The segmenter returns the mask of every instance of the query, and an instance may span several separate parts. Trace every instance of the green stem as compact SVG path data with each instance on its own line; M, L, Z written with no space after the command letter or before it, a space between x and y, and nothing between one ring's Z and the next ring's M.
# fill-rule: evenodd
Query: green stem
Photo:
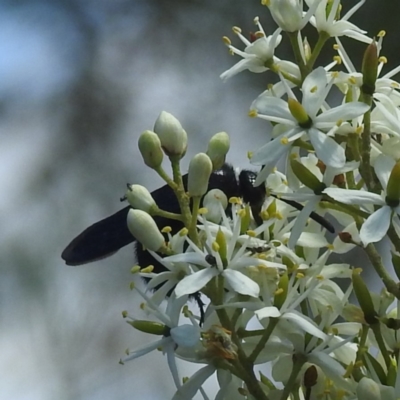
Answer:
M396 251L400 253L400 239L397 233L392 224L391 224L387 233L389 238L394 246L395 246Z
M311 56L307 62L306 68L311 71L326 42L330 37L331 36L327 33L323 31L319 32L319 36L316 44L315 45L313 50Z
M307 75L308 75L310 71L311 70L306 68L305 62L303 59L302 55L297 38L298 38L298 33L297 31L295 32L287 32L291 45L296 62L296 63L299 67L301 74L302 80L304 80Z
M154 216L158 216L163 217L169 219L181 221L183 222L183 219L181 214L177 214L173 213L163 210L160 209L150 215Z
M281 395L281 400L286 400L288 399L290 394L294 388L295 388L296 384L297 377L306 361L306 357L304 355L300 354L296 354L294 355L293 356L293 364L291 372Z
M191 220L188 230L189 228L189 237L193 240L195 244L199 246L200 245L200 241L198 236L197 225L197 221L198 213L200 206L201 196L197 196L192 198L193 202L192 207Z
M389 293L393 294L397 299L400 299L400 289L396 282L392 279L390 275L387 271L382 262L382 260L374 245L370 243L364 249L370 261L378 275L381 279Z
M392 362L391 361L390 356L388 352L381 332L379 322L377 323L371 324L370 327L374 333L374 335L381 353L385 361L385 363L388 370Z
M263 335L253 351L249 356L249 360L254 363L256 360L261 351L263 350L271 335L276 326L279 321L279 319L275 318L270 318L269 324L268 325Z

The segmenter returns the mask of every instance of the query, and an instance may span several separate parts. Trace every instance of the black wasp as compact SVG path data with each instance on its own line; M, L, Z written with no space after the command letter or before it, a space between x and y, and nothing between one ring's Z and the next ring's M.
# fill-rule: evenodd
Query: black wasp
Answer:
M63 252L61 256L67 265L76 266L92 262L109 256L128 244L136 241L128 229L127 224L127 215L130 207L129 205L116 213L90 226L70 242ZM245 203L250 204L256 223L261 224L259 213L266 197L266 191L264 185L253 187L257 175L254 171L243 170L237 175L233 167L229 164L224 164L222 168L212 173L210 177L208 190L219 189L225 193L228 199L232 197L241 197ZM161 209L175 213L181 212L173 190L166 185L152 192L155 202ZM163 266L155 261L148 252L143 250L141 245L136 248L138 264L143 267L153 263L155 273L165 270ZM172 227L172 232L176 232L183 227L181 221L170 220L163 217L154 217L155 221L160 229L166 226ZM313 213L309 216L333 234L334 228L330 223L318 214ZM295 201L281 199L300 211L303 207ZM186 188L187 182L187 174L182 178Z

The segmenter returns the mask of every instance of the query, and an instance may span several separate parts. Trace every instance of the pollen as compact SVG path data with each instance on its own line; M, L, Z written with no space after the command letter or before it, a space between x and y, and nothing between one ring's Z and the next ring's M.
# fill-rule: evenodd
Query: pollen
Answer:
M231 45L231 41L227 36L223 36L222 39L225 45L229 46Z
M377 35L379 37L384 37L386 35L386 31L385 30L381 30Z
M241 205L241 201L240 198L236 197L232 197L229 199L229 203L231 204L234 204Z
M253 110L255 109L251 110L248 112L248 116L252 118L257 117L258 115L258 114L257 110Z
M362 126L358 126L355 131L356 134L360 136L361 135L363 131L363 127Z
M282 145L286 145L290 142L289 141L287 137L283 137L280 141Z
M378 63L386 64L388 61L387 57L383 56L380 56L378 60L380 62Z
M188 230L187 228L183 228L179 231L179 235L180 237L187 236L189 231Z
M236 26L234 26L233 28L232 26L232 30L236 35L237 33L237 35L242 33L242 32L241 28L240 28Z
M162 228L161 231L163 233L171 233L172 229L170 226L166 226Z
M199 215L203 215L208 213L208 209L205 207L203 207L199 209L198 212Z
M315 93L318 89L317 85L316 87L315 85L314 87L310 89L310 91L311 93Z
M256 26L259 22L259 17L258 16L253 19L254 24L256 24Z
M153 265L149 265L146 267L141 269L141 273L149 273L153 272L154 268L154 266Z
M212 243L212 247L213 251L218 252L220 248L219 244L215 241Z
M253 230L248 230L246 233L247 235L254 238L257 237L257 233Z
M138 265L136 265L132 267L130 271L132 273L130 274L135 274L139 272L141 269L142 268Z
M339 65L343 64L342 63L342 58L338 55L337 55L333 57L333 60Z

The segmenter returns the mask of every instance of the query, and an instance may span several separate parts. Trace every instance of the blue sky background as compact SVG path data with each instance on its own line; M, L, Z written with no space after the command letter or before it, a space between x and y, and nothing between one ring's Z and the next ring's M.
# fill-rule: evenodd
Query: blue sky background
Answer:
M82 267L66 267L60 258L61 251L71 239L89 225L121 208L119 198L124 192L126 182L145 184L151 190L160 186L160 180L143 166L137 148L137 138L144 129L151 129L160 111L165 110L178 117L189 135L189 148L182 169L186 169L191 156L204 149L211 134L225 129L232 137L232 149L227 159L237 166L248 167L246 152L262 144L267 139L268 123L246 117L252 100L267 87L268 76L244 73L223 84L218 76L238 60L229 56L220 38L226 34L239 44L230 30L233 25L240 25L244 32L255 31L251 21L258 14L268 34L275 29L264 8L256 1L222 1L58 0L53 1L21 0L17 1L0 1L0 189L0 256L0 399L35 400L60 399L164 399L174 390L166 365L157 353L122 366L117 363L125 349L139 347L149 338L135 331L122 320L121 311L126 309L140 318L139 300L129 291L130 267L134 264L132 245L108 259ZM397 2L370 0L355 19L372 34L395 22ZM389 37L385 42L386 55L398 63L399 43ZM183 366L184 376L192 373Z

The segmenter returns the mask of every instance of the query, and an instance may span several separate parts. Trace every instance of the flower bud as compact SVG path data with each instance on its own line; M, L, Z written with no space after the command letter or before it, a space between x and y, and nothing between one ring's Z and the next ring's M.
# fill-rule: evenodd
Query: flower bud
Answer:
M141 135L138 142L138 146L143 158L146 165L153 169L158 168L161 164L163 160L163 153L160 140L157 134L149 130L145 130Z
M156 205L155 201L149 191L144 186L135 184L127 184L128 189L126 192L125 197L129 203L133 208L141 210L147 213L151 214L158 209L157 205Z
M377 323L376 314L370 292L368 288L365 284L358 271L354 270L352 274L352 278L354 290L358 301L363 312L365 321L370 325Z
M151 334L160 335L165 335L165 333L170 329L165 325L157 322L144 320L136 320L132 321L128 321L128 325L129 324L136 329L142 332Z
M154 132L158 135L161 142L162 148L166 154L170 157L177 157L181 158L185 155L187 148L187 133L182 127L180 123L172 114L162 111L155 123L154 128Z
M392 207L395 207L399 205L400 195L400 161L398 161L394 166L390 174L387 186L386 195L387 193L386 198L385 200L388 205Z
M316 385L318 378L318 371L315 365L310 365L312 366L308 367L304 375L304 380L303 380L305 388L311 388Z
M380 388L378 384L373 380L369 378L365 377L363 377L360 381L357 386L357 391L356 389L357 397L358 399L369 400L382 400L380 392Z
M269 4L269 8L272 17L278 26L283 30L289 32L295 32L302 29L303 13L303 9L298 0L270 0Z
M164 244L164 238L157 226L153 218L147 213L141 210L130 209L127 218L127 222L128 228L131 233L146 249L154 251L158 251Z
M222 210L226 209L228 204L228 200L224 192L219 189L211 189L205 196L203 200L203 207L207 208L207 212L206 216L207 220L215 223L219 223L222 218Z
M319 180L307 167L298 161L290 158L290 164L293 171L296 176L302 183L313 191L316 195L320 195L326 188L326 185Z
M377 46L375 41L372 41L368 46L364 54L362 63L362 67L361 71L363 75L363 80L362 91L366 94L372 96L375 91L375 83L377 79L378 71L378 51Z
M226 154L228 153L230 146L230 142L228 134L225 132L219 132L212 136L209 142L208 147L207 154L210 158L212 162L213 166L213 170L217 170L221 168L225 162Z
M212 163L209 157L204 153L199 153L193 157L189 165L188 178L188 189L189 195L193 197L198 196L203 196L207 192L209 179L212 171Z

